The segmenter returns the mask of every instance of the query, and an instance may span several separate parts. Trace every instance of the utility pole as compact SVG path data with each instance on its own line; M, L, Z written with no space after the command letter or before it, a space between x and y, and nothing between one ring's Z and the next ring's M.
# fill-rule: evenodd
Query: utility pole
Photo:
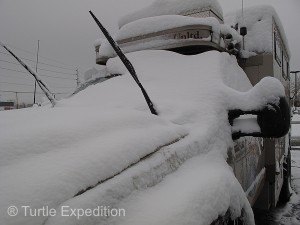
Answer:
M36 73L38 73L38 67L39 53L39 41L38 39L38 43L37 58L36 69ZM34 104L36 104L36 95L37 81L35 81L34 96Z
M19 107L18 96L18 92L15 92L16 96L16 106L17 110L19 108L18 105Z
M300 71L292 71L289 73L294 73L295 75L295 79L294 92L292 98L291 96L292 106L294 106L295 108L294 110L296 110L296 108L295 104L295 100L297 96L298 92L298 74Z
M54 107L56 103L56 99L53 96L53 95L49 89L46 85L38 75L37 73L36 73L27 65L18 57L8 48L4 44L0 42L0 46L2 46L7 51L23 66L34 78L37 82L37 83L43 92L52 104L53 108Z
M79 72L77 67L76 72L76 77L77 87L78 87L80 83L79 80Z
M295 98L298 92L298 74L300 71L292 71L289 73L294 73L295 75L295 83L294 94L293 98Z

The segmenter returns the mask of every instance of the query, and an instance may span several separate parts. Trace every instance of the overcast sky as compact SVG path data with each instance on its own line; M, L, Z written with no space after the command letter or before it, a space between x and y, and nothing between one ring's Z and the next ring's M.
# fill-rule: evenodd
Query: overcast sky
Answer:
M119 18L123 15L146 6L150 4L154 0L0 0L0 41L9 45L20 56L34 61L36 57L37 45L38 40L40 40L40 62L45 64L40 64L40 68L44 69L43 71L39 70L41 74L48 75L47 80L53 92L67 92L76 86L75 76L71 75L76 73L75 70L77 66L81 74L88 69L92 67L98 67L95 63L95 55L93 43L97 38L101 37L101 33L87 11L91 10L113 35L118 29L117 23ZM292 54L291 70L300 70L300 46L298 42L300 38L299 24L300 18L300 0L244 0L245 7L261 4L269 4L274 6L280 16L286 32ZM14 60L7 55L2 53L6 51L0 48L0 84L0 91L6 90L29 92L33 90L33 79L28 74L11 71L11 69L18 70L23 70L20 66L5 62L4 61L14 62ZM219 0L223 8L224 13L241 8L241 0ZM0 96L4 100L7 98L15 98L15 94L11 94L0 92ZM21 99L31 99L31 93L19 95ZM58 74L46 70L52 70L64 73ZM28 61L31 66L35 68L35 63ZM56 79L55 76L60 76L67 79ZM14 85L9 83L18 83L26 85Z

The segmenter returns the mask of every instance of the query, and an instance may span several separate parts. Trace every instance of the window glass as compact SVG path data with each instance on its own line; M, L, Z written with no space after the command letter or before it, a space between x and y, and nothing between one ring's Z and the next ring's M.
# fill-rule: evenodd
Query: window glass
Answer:
M289 80L290 78L290 74L289 67L289 63L287 60L286 65L286 73Z
M278 36L277 35L276 29L274 32L274 44L275 58L276 60L279 65L280 66L281 66L282 54L282 52L280 44L280 40Z
M284 55L283 53L282 56L282 75L284 79L287 79L287 68L286 70L287 65L287 61L285 56Z

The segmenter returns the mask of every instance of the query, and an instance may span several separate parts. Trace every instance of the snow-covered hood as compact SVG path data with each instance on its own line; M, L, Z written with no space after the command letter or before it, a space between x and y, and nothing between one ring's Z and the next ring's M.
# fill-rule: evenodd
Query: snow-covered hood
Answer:
M129 54L128 55L160 116L151 115L139 89L130 75L118 59L109 60L107 66L110 73L123 75L92 86L67 99L59 101L56 107L52 108L48 106L0 113L0 141L1 145L0 154L0 220L1 224L31 224L141 224L194 224L200 221L207 225L229 209L236 217L243 207L249 215L248 221L252 222L251 211L245 195L226 162L227 150L232 144L231 135L231 128L228 121L228 109L238 107L246 110L250 103L256 107L263 106L266 100L259 96L267 93L250 92L251 84L233 56L214 51L192 56L185 56L165 51L143 51ZM128 210L126 218L94 217L82 217L79 221L77 217L48 216L24 216L21 206L29 206L37 209L46 206L57 210L66 204L75 208L93 208L100 205L123 207ZM186 191L191 194L184 199L194 202L185 203L181 209L183 197L165 200L158 209L169 207L173 204L175 208L164 214L156 215L155 223L145 219L152 215L148 209L155 206L155 199L165 195L167 190L179 193ZM277 101L277 97L283 91L277 83L271 82L271 88L267 94ZM8 217L7 208L12 205L20 209L18 216ZM176 188L172 184L187 182L192 189ZM217 204L206 206L217 195ZM179 213L190 212L189 217L180 217ZM135 211L147 201L147 208ZM205 167L210 171L209 177L205 177ZM220 188L211 188L216 182ZM191 198L194 194L202 196L198 198ZM153 196L153 201L148 202L149 196ZM209 169L213 165L217 165L214 170ZM198 169L202 171L196 179ZM224 199L224 190L228 194ZM184 163L185 167L179 167ZM195 174L189 176L183 174Z

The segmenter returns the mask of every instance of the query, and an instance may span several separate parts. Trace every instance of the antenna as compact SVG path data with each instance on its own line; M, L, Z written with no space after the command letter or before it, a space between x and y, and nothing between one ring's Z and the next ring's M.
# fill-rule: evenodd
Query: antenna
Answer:
M244 20L244 0L242 0L242 18L243 18L243 20ZM244 21L243 22L244 22Z
M247 35L247 27L245 26L244 15L244 0L242 0L242 24L240 30L240 35L244 36L243 37L243 50L245 50L245 35Z

